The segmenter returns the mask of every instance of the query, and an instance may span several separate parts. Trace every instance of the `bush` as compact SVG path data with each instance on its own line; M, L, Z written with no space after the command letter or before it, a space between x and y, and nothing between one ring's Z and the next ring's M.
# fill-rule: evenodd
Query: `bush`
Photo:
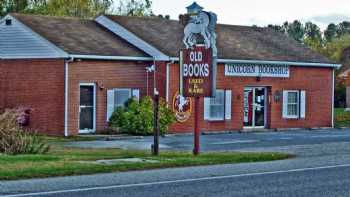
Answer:
M16 154L40 154L47 153L50 147L46 143L42 137L37 135L26 132L18 123L18 110L17 109L13 110L7 110L0 115L0 152L2 153L15 155Z
M154 117L153 113L154 109L152 97L143 97L140 102L139 102L134 99L130 99L127 103L126 107L120 107L115 110L112 115L109 121L109 125L113 130L117 130L118 132L136 135L150 135L154 132L153 125ZM176 121L173 112L167 108L166 103L163 99L160 99L159 108L159 113L160 131L162 135L166 133L169 125Z

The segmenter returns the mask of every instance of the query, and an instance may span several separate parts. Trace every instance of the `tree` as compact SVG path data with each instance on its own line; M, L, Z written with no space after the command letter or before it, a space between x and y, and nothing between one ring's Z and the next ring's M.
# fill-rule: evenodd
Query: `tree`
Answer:
M344 21L340 23L336 26L336 29L337 37L339 37L346 34L350 34L350 22L346 21Z
M305 33L304 27L301 23L300 21L296 20L294 21L292 22L294 23L289 23L287 29L287 31L288 35L294 39L299 42L302 42L304 37L304 33Z
M152 4L153 3L149 0L119 0L116 6L116 11L115 9L116 14L120 15L131 16L153 16L153 13L151 8Z
M109 9L113 2L112 0L49 0L47 3L47 7L43 14L49 15L62 16L69 16L87 18L94 17L100 14L102 14L106 13Z
M336 37L337 33L336 30L337 32L337 27L334 23L330 23L327 27L327 28L324 32L324 37L326 42L330 42Z

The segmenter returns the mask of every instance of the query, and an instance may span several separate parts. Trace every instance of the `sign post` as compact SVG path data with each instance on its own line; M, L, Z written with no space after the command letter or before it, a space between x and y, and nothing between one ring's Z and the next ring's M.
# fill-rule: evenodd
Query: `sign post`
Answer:
M180 51L180 94L186 97L194 97L194 145L193 154L198 155L200 151L200 122L199 118L200 108L200 103L201 97L212 97L213 75L212 52L212 48L206 48L203 46L199 46L197 45L192 48L188 49L184 49Z
M180 50L180 55L179 59L180 67L180 95L187 97L194 97L195 102L194 107L194 147L193 151L194 155L198 155L200 151L200 126L199 113L201 97L211 97L215 96L216 86L216 71L217 59L216 36L215 30L217 19L216 13L203 11L202 7L195 3L187 7L187 14L180 17L184 25L184 35L183 42L187 49Z

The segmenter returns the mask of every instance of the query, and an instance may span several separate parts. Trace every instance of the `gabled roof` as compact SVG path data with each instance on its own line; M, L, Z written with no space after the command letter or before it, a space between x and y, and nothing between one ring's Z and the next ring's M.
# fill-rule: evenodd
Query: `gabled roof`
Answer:
M9 15L0 20L0 59L12 59L35 58L65 58L69 55L54 45L50 43L42 37L34 32L29 28L24 25L13 17ZM12 21L10 25L6 25L6 20Z
M268 28L253 27L229 25L218 24L216 29L217 37L218 59L250 60L275 61L315 63L321 63L332 64L333 62L321 55L315 52L285 35ZM178 57L179 49L184 47L182 42L183 36L183 26L178 20L170 20L157 17L149 17L145 18L141 17L134 17L107 15L108 18L125 28L162 52L171 57Z
M139 49L120 38L116 36L112 33L92 20L82 19L67 17L38 16L34 15L15 14L10 14L26 26L44 38L69 54L88 55L111 56L120 56L143 57L150 57Z

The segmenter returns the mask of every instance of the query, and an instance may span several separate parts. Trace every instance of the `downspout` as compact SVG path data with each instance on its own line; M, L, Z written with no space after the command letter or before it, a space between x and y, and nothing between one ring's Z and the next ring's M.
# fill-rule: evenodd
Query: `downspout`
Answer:
M170 64L173 64L174 62L174 60L171 60L173 61L167 63L166 66L166 102L168 106L169 104L169 96L170 80Z
M65 74L64 72L65 78L65 98L64 115L64 136L67 137L69 136L68 129L68 100L69 96L68 95L69 77L69 63L74 61L74 59L72 56L70 59L66 59L65 62Z
M332 112L332 128L334 128L334 98L335 82L335 68L333 68L332 71L332 105L331 103L332 110L331 108Z

